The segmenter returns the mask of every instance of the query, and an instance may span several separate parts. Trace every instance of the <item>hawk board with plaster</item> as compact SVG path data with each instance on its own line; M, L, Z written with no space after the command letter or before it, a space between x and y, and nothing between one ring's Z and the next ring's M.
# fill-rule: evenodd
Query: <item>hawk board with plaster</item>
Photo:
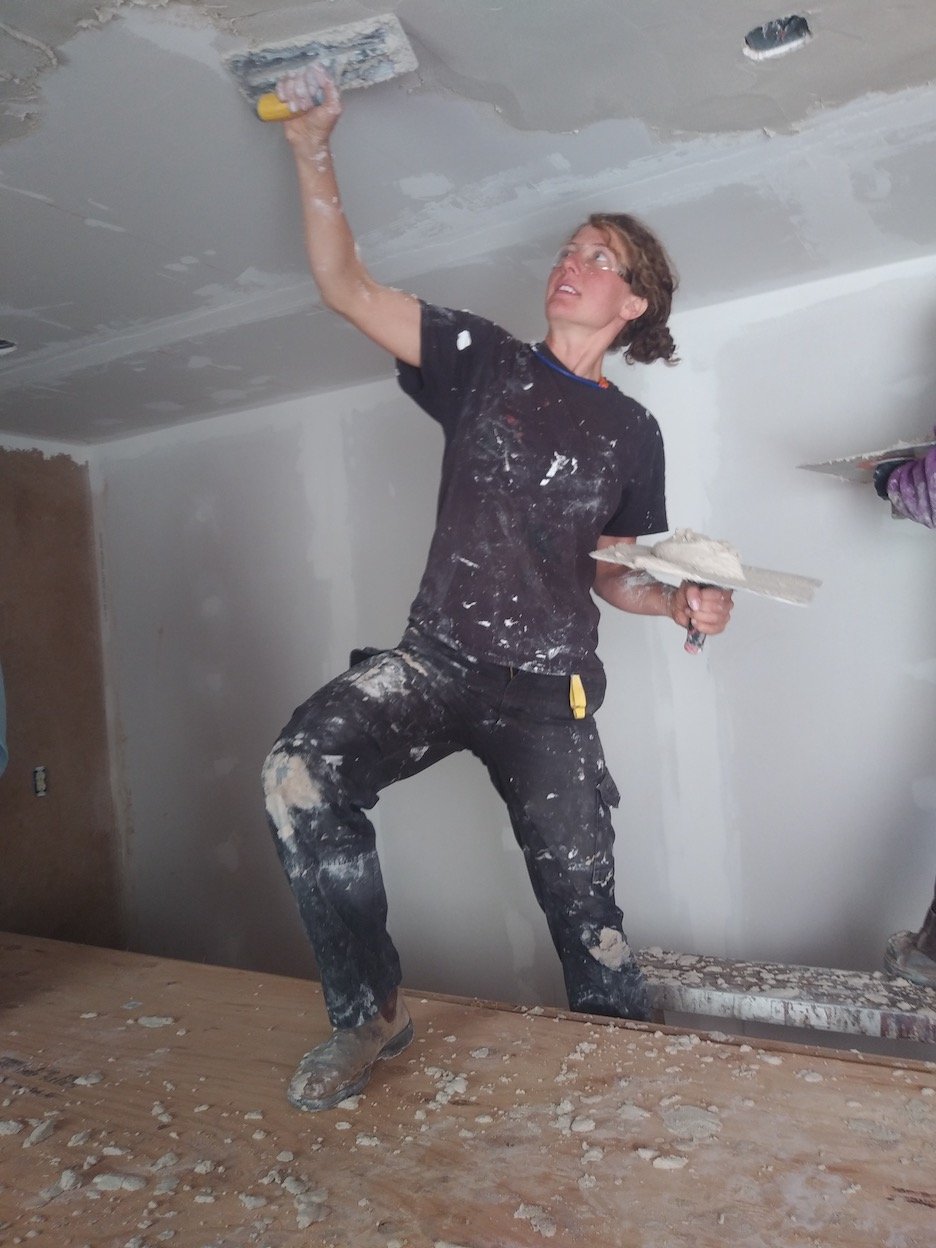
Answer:
M592 557L598 560L624 565L649 574L667 583L678 584L685 580L732 590L743 590L789 603L803 605L811 601L815 589L821 585L821 581L811 577L771 570L743 564L736 548L729 544L686 529L679 529L672 536L650 546L620 542L592 552Z

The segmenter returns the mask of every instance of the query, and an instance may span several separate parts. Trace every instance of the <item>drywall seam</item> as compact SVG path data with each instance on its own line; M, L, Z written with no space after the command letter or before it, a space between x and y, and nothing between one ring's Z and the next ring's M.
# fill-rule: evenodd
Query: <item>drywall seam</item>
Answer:
M537 221L554 222L556 207L566 201L580 214L623 200L634 213L659 210L706 197L722 186L744 185L756 191L782 180L789 167L818 156L827 161L830 147L840 162L863 168L892 154L894 131L904 132L907 147L929 143L936 116L936 91L929 87L911 89L898 96L869 97L811 120L789 136L753 130L739 143L737 135L719 135L685 140L660 151L647 129L648 154L622 167L610 167L588 177L574 171L535 181L524 167L497 174L411 211L395 221L391 236L385 228L361 235L357 242L371 265L385 262L397 281L411 271L471 261L536 234Z
M284 315L306 309L314 303L315 291L310 278L240 299L235 304L164 319L148 326L109 338L96 336L94 346L73 346L54 358L52 348L37 353L21 365L5 368L0 385L0 392L37 382L51 384L85 368L99 366L147 350L152 350L261 319L266 315ZM773 290L769 293L721 300L706 307L747 307L752 317L769 319L787 309L818 304L838 294L847 294L867 287L872 276L877 283L936 274L936 254L860 270ZM22 445L34 445L27 440L18 439Z
M211 414L182 425L109 439L96 444L59 442L0 433L0 449L39 450L47 457L63 454L80 464L93 465L101 454L110 457L133 457L169 443L196 443L210 438L257 429L258 420L272 428L302 416L307 399L302 397L233 413ZM697 313L709 313L715 305L727 312L735 310L750 324L770 321L793 312L820 305L829 300L893 282L936 279L936 259L934 255L820 279L788 288L723 300L719 304L674 313L672 321L675 331L688 318ZM370 407L383 399L389 386L395 393L395 382L390 378L340 388L343 394Z
M0 391L40 382L49 385L85 368L108 364L130 356L273 317L305 310L320 302L312 279L308 277L244 296L233 296L228 303L164 318L117 333L106 331L83 338L76 344L62 349L54 345L38 350L20 363L5 367L0 382Z

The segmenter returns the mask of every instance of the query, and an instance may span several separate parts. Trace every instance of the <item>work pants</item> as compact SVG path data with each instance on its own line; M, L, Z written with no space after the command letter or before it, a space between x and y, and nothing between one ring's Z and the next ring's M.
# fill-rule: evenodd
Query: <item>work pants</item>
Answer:
M609 811L620 799L605 763L591 711L600 703L604 688L585 687L591 708L582 720L571 717L568 677L541 675L474 661L411 628L396 649L374 653L336 678L298 708L265 762L264 774L267 808L275 842L316 956L332 1026L355 1027L372 1018L401 981L400 959L386 928L387 904L372 825L365 815L386 785L421 771L455 751L470 749L484 764L506 803L514 832L562 964L569 1003L577 1011L641 1019L649 1017L645 981L628 948L614 894L613 833Z

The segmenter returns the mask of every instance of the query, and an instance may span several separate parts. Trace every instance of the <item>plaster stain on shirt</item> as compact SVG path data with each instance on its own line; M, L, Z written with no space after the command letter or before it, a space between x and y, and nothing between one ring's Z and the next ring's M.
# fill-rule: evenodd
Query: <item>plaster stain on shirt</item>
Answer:
M463 329L457 336L456 345L458 350L462 351L469 347L472 341L470 333L467 329Z
M555 451L552 462L544 477L540 482L540 486L545 486L560 471L571 465L570 471L570 475L576 472L578 465L577 458L563 455Z

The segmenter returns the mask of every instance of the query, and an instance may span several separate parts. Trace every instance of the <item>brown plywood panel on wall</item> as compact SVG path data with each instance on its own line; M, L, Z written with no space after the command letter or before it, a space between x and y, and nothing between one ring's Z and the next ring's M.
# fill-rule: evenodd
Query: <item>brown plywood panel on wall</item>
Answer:
M121 926L117 842L106 726L100 619L88 470L65 456L45 457L39 452L0 450L0 655L6 690L10 764L0 780L0 926L16 931L103 944L119 943Z

